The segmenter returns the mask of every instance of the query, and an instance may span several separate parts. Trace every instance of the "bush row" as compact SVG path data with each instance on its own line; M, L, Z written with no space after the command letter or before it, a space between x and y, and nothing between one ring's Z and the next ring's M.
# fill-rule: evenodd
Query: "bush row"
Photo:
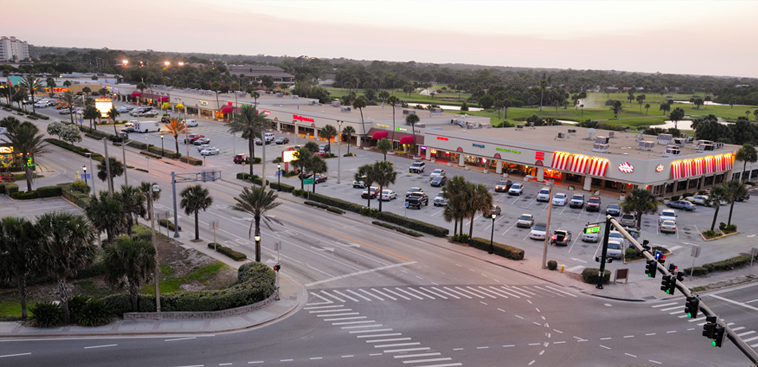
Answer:
M379 212L376 216L377 219L382 220L408 228L432 235L438 237L444 237L448 235L449 229L441 227L424 222L412 219L408 219L402 216L389 212Z
M89 195L85 193L71 189L71 187L65 187L62 191L62 196L69 201L81 208L85 208L89 206L91 199Z
M32 119L38 119L49 120L49 117L35 112L29 112L20 108L12 106L12 105L2 103L4 104L0 104L5 108L9 110L13 110L28 115L26 116Z
M272 181L268 183L271 189L279 190L290 193L294 191L295 188L293 186L285 184L280 184L276 182Z
M625 260L628 261L637 259L643 257L642 252L633 247L629 247L625 249ZM667 248L659 246L653 246L651 252L655 254L655 251L659 251L665 254L671 253Z
M503 257L514 260L523 260L524 256L524 250L513 247L495 242L493 244L494 250L494 254ZM490 241L482 238L475 237L468 240L469 245L478 249L488 251L490 248Z
M169 230L174 231L175 229L173 222L172 222L167 219L160 219L158 223L159 223L159 225L163 227L167 227ZM182 230L181 226L179 226L178 230L180 231Z
M189 158L189 164L196 166L199 166L203 164L203 160L190 157ZM180 156L180 161L183 162L187 163L187 158L189 157L182 156L181 158Z
M0 194L4 194L11 195L17 192L18 192L19 188L17 184L13 183L2 183L4 184L0 184Z
M585 283L592 284L598 284L599 271L600 272L598 268L585 268L582 272L582 278ZM605 270L603 274L603 283L608 284L610 280L610 276L611 272L609 270Z
M163 158L159 155L154 154L147 151L142 150L142 151L138 152L141 154L150 157L154 159L161 159Z
M150 145L147 149L148 152L154 154L158 157L167 157L171 159L175 159L179 157L180 155L173 151L171 151L164 149L159 148L153 145Z
M721 261L705 264L701 266L693 268L687 268L682 271L689 277L691 270L693 276L701 276L712 272L729 271L749 265L751 260L751 254L744 254ZM758 260L758 256L752 260Z
M100 300L94 299L81 295L75 295L68 300L70 320L78 325L92 327L104 325L110 322L113 314L110 305ZM37 327L55 327L63 324L62 305L50 302L41 302L33 305L29 308L31 315L31 324Z
M223 254L237 261L241 261L247 259L247 255L243 253L238 252L228 247L226 247L216 243L209 243L208 246L209 248L214 249L215 248L218 252Z
M331 212L338 214L344 214L345 212L339 209L335 208L325 205L310 201L306 201L305 204L311 206L317 207L321 209L324 209Z
M59 196L63 196L63 186L47 186L45 187L40 187L30 192L13 192L9 194L13 199L22 200L42 198Z
M88 153L92 155L92 160L101 161L105 159L101 154L92 152L88 149L76 146L66 142L53 138L49 138L44 140L48 143L52 144L80 155L86 157Z
M414 237L420 237L424 235L404 228L381 222L377 221L373 221L372 224L397 231Z
M297 191L303 196L307 196L311 200L342 209L360 214L362 206L357 204L352 203L344 200L332 198L327 196L312 192L306 195L304 190Z

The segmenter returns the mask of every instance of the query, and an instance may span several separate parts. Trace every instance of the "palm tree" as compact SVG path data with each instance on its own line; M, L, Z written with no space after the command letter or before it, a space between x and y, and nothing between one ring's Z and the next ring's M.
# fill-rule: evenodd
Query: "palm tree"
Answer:
M85 269L91 265L97 255L97 247L94 243L96 231L83 215L64 212L50 212L37 217L36 229L40 239L42 262L49 274L57 278L56 292L59 296L63 312L63 320L66 325L69 321L68 300L72 289L67 283L67 278L74 276L81 270Z
M321 174L327 172L327 166L326 162L323 158L319 156L313 155L309 161L309 170L313 175L313 181L312 192L314 192L315 194L316 182L315 178L316 174Z
M146 205L146 217L143 213L143 217L149 220L152 218L153 208L153 202L160 200L160 191L152 191L152 202L150 199L151 195L149 194L152 190L152 187L158 183L141 182L139 190L143 194L146 199L145 201Z
M83 118L86 119L90 120L90 129L94 128L93 127L93 120L101 116L101 113L93 106L86 106L83 112ZM95 126L95 131L96 129L96 123Z
M488 215L492 209L493 201L493 197L486 185L482 184L476 185L472 184L466 189L471 191L470 211L469 214L470 219L469 238L472 238L473 232L473 223L477 213L482 213L482 215Z
M373 164L372 171L376 182L379 186L379 212L383 211L382 210L382 205L381 194L384 188L388 187L391 184L395 184L397 174L398 173L394 171L393 166L390 162L382 161L378 161ZM385 139L381 139L385 142L390 143Z
M611 110L613 111L615 119L616 118L618 118L618 113L621 112L622 108L622 103L619 101L614 101L613 106L612 104Z
M383 102L382 109L384 106L384 104L388 102L388 99L390 96L389 92L385 90L383 90L378 93L378 98Z
M125 168L122 162L113 157L109 157L108 159L109 161L107 165L104 159L98 163L97 170L97 176L100 180L104 182L109 178L109 187L113 187L113 181L115 177L120 177L124 172ZM110 178L108 175L108 164L110 167Z
M467 208L470 202L467 197L466 189L470 185L463 176L455 176L443 187L442 192L443 198L448 199L448 204L443 215L446 221L454 221L454 235L459 234L458 225L460 222L460 233L463 234L463 219L467 214Z
M681 121L685 114L685 111L681 108L677 107L671 112L669 117L671 121L674 121L675 125L675 129L677 128L677 124L680 119Z
M637 222L636 228L640 230L642 215L645 214L655 214L657 211L657 201L655 196L649 191L644 189L636 188L631 191L631 193L626 196L624 200L621 204L622 211L627 214L635 214Z
M729 180L724 186L726 193L726 199L730 204L730 208L728 220L727 225L731 225L732 214L734 205L735 202L743 198L748 195L748 191L745 184L739 180Z
M659 110L663 112L663 116L664 115L671 110L671 105L665 102L662 102L660 105Z
M387 102L391 107L392 105L393 120L392 137L391 139L394 145L395 137L394 139L396 129L395 122L395 105L399 103L400 103L400 99L393 95L387 98Z
M342 131L342 135L346 137L347 143L348 145L347 150L347 154L350 154L349 150L350 148L351 141L352 135L356 133L355 132L354 128L351 126L346 126Z
M548 84L547 79L546 81L545 77L543 73L543 79L540 80L540 87L541 91L540 102L540 111L542 111L543 103L544 92Z
M92 92L91 88L87 87L84 87L82 90L82 91L85 95L85 101L89 98L89 94Z
M20 82L21 86L27 89L31 96L32 105L33 113L37 113L36 112L34 97L36 92L43 88L41 80L37 78L30 74L23 77Z
M63 84L68 90L70 93L70 88L72 84L71 81L67 80L66 79L63 83Z
M65 108L69 109L69 113L72 125L74 123L73 120L73 114L74 110L75 98L74 94L70 92L65 92L62 97L62 100L65 102L66 106Z
M46 80L46 83L49 89L49 96L52 97L53 97L54 93L54 89L56 86L56 84L54 78L50 77L49 76Z
M256 91L252 91L254 92L250 93L252 98L254 98L255 105L257 106L257 99L260 98L260 93Z
M9 132L13 132L20 126L21 122L13 116L3 118L0 122L0 127L4 127Z
M200 210L206 211L213 203L213 199L210 195L208 189L200 185L195 185L184 188L180 194L182 198L180 204L180 208L184 209L186 215L190 215L194 213L195 221L195 240L199 240L199 235L198 214Z
M141 82L136 85L136 89L140 90L140 94L144 94L144 90L148 87L142 82Z
M314 156L313 152L304 147L294 153L294 159L290 162L294 168L298 169L300 173L298 177L299 177L301 184L301 190L304 190L304 175L308 172L311 165L310 161Z
M18 104L19 108L23 108L24 110L26 109L25 105L20 104L28 98L28 97L26 89L23 87L19 86L15 88L15 92L13 93L12 100Z
M367 207L370 208L371 198L370 192L371 186L378 180L374 171L374 166L371 164L366 164L361 166L360 166L354 176L355 181L363 181L365 186L369 193L367 203Z
M644 107L646 110L646 117L649 113L649 108L651 107L650 104L645 104L645 107Z
M253 164L255 160L254 142L255 138L262 138L262 131L265 125L264 124L270 120L260 113L255 106L243 106L237 114L235 114L233 119L229 125L229 132L234 133L241 132L241 138L248 140L248 144L249 154L251 158L250 173L251 177L253 174Z
M140 188L128 185L122 185L120 192L116 194L117 199L121 202L124 213L126 215L127 225L127 233L130 237L132 234L132 226L137 223L139 216L144 217L147 211L145 205L146 198Z
M406 123L410 125L411 125L412 132L413 136L413 154L415 157L417 153L416 148L415 127L415 123L419 122L420 118L415 113L413 114L409 114L406 118Z
M386 138L382 138L377 144L377 149L381 152L382 152L384 157L384 161L386 161L386 158L387 152L392 150L392 143Z
M260 229L261 219L265 220L270 230L270 222L281 223L272 217L266 216L266 212L272 210L281 204L281 202L275 202L278 196L274 190L270 190L263 187L254 186L250 188L245 187L239 197L235 197L236 204L231 208L234 210L247 213L253 216L249 231L249 238L255 225L255 235L260 236ZM261 251L260 242L257 240L255 251L255 262L261 262Z
M164 127L168 130L175 139L175 147L178 158L180 156L178 144L178 139L179 135L184 134L186 127L185 122L179 122L179 120L175 118L170 118L168 123L164 124Z
M40 271L39 260L40 248L36 236L36 232L32 223L23 217L5 217L0 220L0 257L0 280L9 284L15 283L18 289L21 303L22 319L27 319L27 288L26 281L28 277L37 275Z
M111 194L107 191L99 191L99 197L96 193L92 195L88 206L84 209L87 216L95 227L99 234L105 232L107 236L108 243L112 243L113 239L126 231L127 221L123 207L116 194Z
M17 127L15 131L9 130L4 134L9 140L3 140L3 142L12 146L15 154L21 154L25 174L27 183L27 192L32 192L32 174L30 160L34 161L35 157L47 153L47 146L44 142L44 136L40 134L36 126L28 122L24 122Z
M361 115L363 140L366 141L368 132L365 128L365 123L363 114L362 110L367 106L368 102L364 96L360 96L354 100L352 104L353 108L359 109Z
M737 152L735 156L736 160L742 161L743 163L742 182L746 181L750 175L745 173L746 165L748 162L753 163L758 161L758 155L754 146L749 143L745 143Z
M331 125L327 124L321 129L319 133L319 137L326 139L327 139L328 143L328 151L331 152L331 141L332 137L333 137L338 134L338 133L335 127Z
M114 105L107 113L107 115L111 121L113 125L115 135L118 136L118 132L116 129L116 119L120 114Z
M139 312L138 301L139 291L143 284L149 281L155 269L156 263L155 261L156 251L153 245L149 241L127 237L120 237L114 245L105 248L103 259L105 271L105 275L104 280L110 285L118 288L122 288L128 285L133 312Z
M727 201L727 193L726 189L722 186L717 186L710 189L709 201L711 206L715 208L714 216L710 230L714 232L720 206L722 201Z

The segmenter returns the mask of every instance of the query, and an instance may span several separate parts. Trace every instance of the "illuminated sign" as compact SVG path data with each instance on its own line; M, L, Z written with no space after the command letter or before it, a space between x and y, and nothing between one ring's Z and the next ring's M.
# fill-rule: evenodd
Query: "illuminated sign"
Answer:
M282 162L287 163L292 161L297 160L294 156L294 154L297 152L293 150L291 151L283 151L282 154Z
M601 230L601 226L594 226L592 227L587 227L584 229L584 233L586 234L593 233L599 233Z
M662 172L664 168L665 167L661 164L660 163L657 167L656 165L656 172Z
M521 154L521 151L516 150L512 150L503 148L496 148L496 150L506 152L508 153Z
M396 131L408 131L407 128L404 128L398 127L397 126Z
M626 173L632 173L634 170L634 168L630 163L626 162L624 163L619 165L618 167L621 172Z
M446 137L441 137L439 136L435 138L438 140L448 141L449 139Z
M267 110L264 110L263 113L266 114L271 114L271 111Z
M544 160L544 152L535 152L535 160Z
M207 106L208 104L208 102L206 101L198 101L200 105Z
M378 128L379 127L389 128L389 125L383 124L377 124Z
M480 144L472 143L472 146L475 147L481 148L485 148L485 145L484 144Z
M112 100L108 98L99 98L95 100L95 108L101 113L101 117L104 118L108 117L107 113L113 108Z
M13 147L0 147L0 153L5 154L9 154L13 153Z
M296 120L303 122L315 122L314 119L308 118L302 117L304 116L297 115L293 115L293 119Z

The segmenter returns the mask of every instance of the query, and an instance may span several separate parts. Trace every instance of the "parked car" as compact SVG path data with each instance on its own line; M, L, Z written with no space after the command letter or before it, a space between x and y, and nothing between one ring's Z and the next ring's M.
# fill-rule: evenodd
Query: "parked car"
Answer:
M685 200L689 201L694 204L699 205L708 205L710 200L708 196L706 195L696 195L685 198Z
M587 205L586 209L589 213L591 211L598 212L600 211L601 201L600 197L596 196L591 196L587 202Z
M435 197L433 201L434 206L445 206L448 204L448 200L443 197L442 192L439 192Z
M219 155L219 149L212 147L208 147L200 152L200 154L204 156L215 155Z
M498 205L494 205L494 203L491 208L490 214L490 218L494 213L496 216L500 216L501 214L501 209Z
M361 180L362 181L353 181L352 187L355 188L364 188L366 187L365 182Z
M422 189L418 187L412 187L407 191L406 196L407 197L414 193L424 193L423 189Z
M572 208L583 208L585 200L584 198L584 194L574 194L571 199L568 205Z
M362 192L361 197L361 198L366 199L372 199L376 198L378 194L379 188L377 187L371 186L373 187L368 188Z
M539 192L537 196L536 201L543 202L549 202L550 200L550 188L545 187L547 188L542 188Z
M197 147L197 151L200 152L205 149L210 147L210 145L206 144L202 144L204 145L201 145Z
M559 229L554 231L551 240L552 244L557 245L563 246L567 246L571 243L572 236L571 232L563 229Z
M204 138L204 135L194 134L188 134L184 141L185 144L190 143L194 143L194 141L200 138Z
M408 196L407 196L405 201L408 203L408 208L414 208L421 209L421 205L428 206L428 199L427 195L422 192L415 192Z
M444 176L438 176L433 178L430 184L432 185L430 186L437 187L443 186L446 184L447 178L447 177L443 175Z
M697 207L692 203L688 201L684 200L678 200L676 201L670 201L666 203L666 206L671 207L669 208L681 209L689 211L694 211Z
M622 244L622 245L626 245L628 242L626 238L619 232L615 230L611 230L609 233L609 241L613 240L618 242Z
M188 119L190 120L186 120L186 126L189 127L195 127L199 126L198 122L197 121L193 119Z
M536 223L530 232L529 237L530 239L543 240L545 239L546 233L546 227L547 227L545 223Z
M210 143L210 139L209 138L201 137L202 138L195 139L193 143L195 145L201 145Z
M289 139L285 137L281 137L275 140L275 144L280 145L281 145L289 143Z
M445 170L443 169L434 169L430 175L430 179L434 179L435 177L442 176L446 176Z
M585 227L585 229L582 234L581 238L583 242L588 242L597 243L600 239L600 232L594 232L586 233L586 228L588 227Z
M321 183L326 182L328 178L327 175L323 174L316 174L314 178L314 182L317 183Z
M506 192L510 189L513 184L511 180L500 180L495 186L495 191L498 192Z
M552 205L565 206L567 202L568 198L566 194L562 193L558 193L553 196L552 203Z
M380 197L380 200L385 201L390 201L397 198L397 195L395 191L391 190L383 190Z
M516 226L522 228L531 228L534 223L534 216L531 214L527 214L525 213L520 216L517 221Z
M64 108L59 111L59 114L64 115L73 113L72 112L72 108L68 107L66 108Z
M262 140L259 138L255 138L254 140L254 144L257 145L262 146L263 144Z
M412 164L409 168L409 173L423 173L425 168L425 162L421 161L416 161L412 163Z
M674 221L668 220L664 220L664 221L660 223L660 232L663 233L676 233L677 227L676 229L676 224Z
M625 227L635 227L636 225L636 217L635 215L630 213L631 214L622 214L619 221L620 224Z
M144 117L155 117L159 115L158 111L152 110L153 111L148 111L143 114Z
M510 195L521 195L523 192L524 188L522 183L515 183L509 188L508 193Z
M621 214L621 210L619 205L617 204L611 204L609 205L608 205L605 211L605 215L610 215L616 217L620 215Z
M748 190L747 195L746 195L737 199L737 201L742 202L742 201L746 201L750 199L750 193Z
M659 224L667 220L676 223L676 220L677 216L675 211L671 209L665 209L664 211L663 209L659 217Z
M236 164L241 164L247 161L247 155L245 154L238 154L234 156L233 161Z
M319 152L322 152L329 153L330 151L329 145L325 144L321 144L320 146L319 144ZM273 134L272 135L273 137Z
M128 113L131 109L130 108L125 106L120 106L122 107L117 108L117 111L122 114Z
M624 247L622 244L617 241L609 239L607 247L607 257L611 258L612 259L623 259Z

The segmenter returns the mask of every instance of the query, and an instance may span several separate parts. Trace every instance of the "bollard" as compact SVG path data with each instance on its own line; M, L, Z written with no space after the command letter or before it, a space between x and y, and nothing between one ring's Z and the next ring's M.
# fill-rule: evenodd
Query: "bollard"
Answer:
M564 267L566 266L561 266L560 273L563 273L564 271Z

